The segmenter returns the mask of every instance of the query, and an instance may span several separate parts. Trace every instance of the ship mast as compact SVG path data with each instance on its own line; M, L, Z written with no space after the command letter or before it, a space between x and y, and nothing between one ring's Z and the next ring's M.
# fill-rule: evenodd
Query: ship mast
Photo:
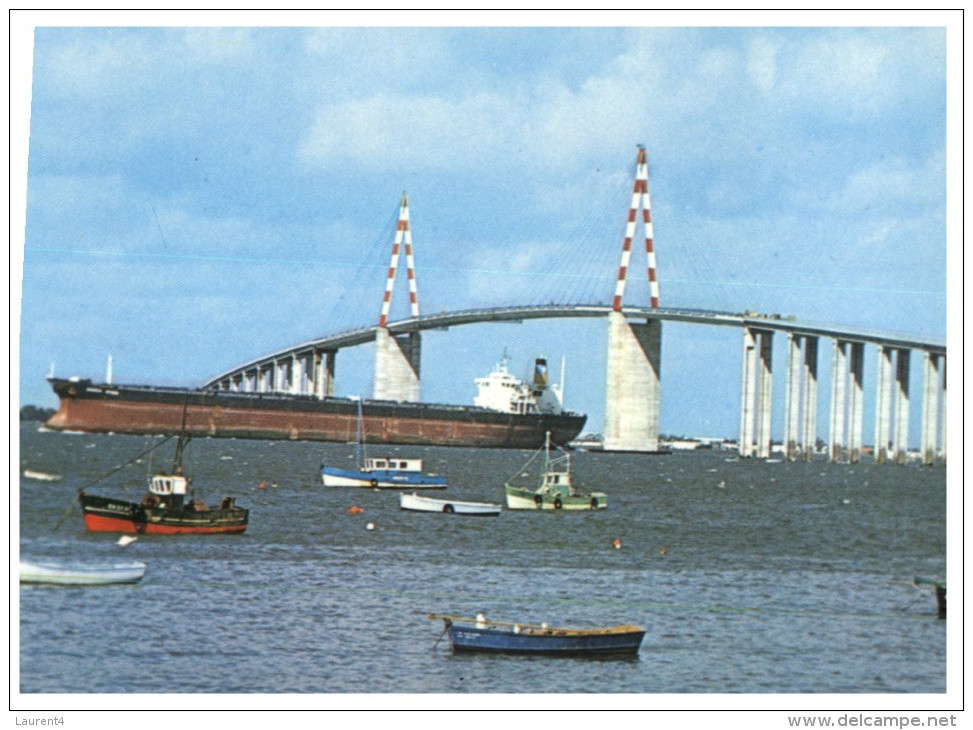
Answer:
M185 447L190 439L186 432L186 428L188 411L188 399L184 404L183 417L173 464L172 472L176 475L183 475L183 460Z

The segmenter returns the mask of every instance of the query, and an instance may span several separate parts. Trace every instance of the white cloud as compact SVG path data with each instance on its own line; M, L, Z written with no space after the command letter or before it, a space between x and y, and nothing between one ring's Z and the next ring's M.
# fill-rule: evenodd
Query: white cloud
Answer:
M179 60L189 64L219 64L244 62L252 58L255 47L254 31L246 28L191 28L183 30L181 38L173 38L173 45L181 46L185 51Z
M929 82L943 75L945 46L939 33L922 29L850 29L780 37L786 41L778 55L778 83L774 88L796 109L850 123L871 122L910 99L919 87L926 93L940 85Z
M826 200L831 210L860 211L864 210L897 212L903 216L918 204L935 207L945 203L945 151L939 150L926 159L915 162L911 162L900 156L886 157L850 172L842 189Z
M497 152L516 136L511 120L516 117L512 99L487 93L481 93L456 100L433 96L377 95L365 100L352 100L320 108L300 154L305 163L332 164L350 159L371 167L387 168L390 159L413 168L469 169L468 154Z
M777 57L779 49L779 45L766 36L761 35L753 38L748 45L747 71L750 81L760 90L766 92L773 88L777 74Z

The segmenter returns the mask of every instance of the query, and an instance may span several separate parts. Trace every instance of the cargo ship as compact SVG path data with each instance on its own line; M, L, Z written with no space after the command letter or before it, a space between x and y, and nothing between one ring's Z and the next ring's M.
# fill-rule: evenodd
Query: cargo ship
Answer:
M475 380L480 393L473 406L417 403L306 395L100 383L76 377L48 379L59 400L59 409L44 425L53 430L139 434L179 434L186 412L186 433L193 436L279 440L283 439L337 442L355 442L360 402L364 411L365 437L369 443L535 449L543 445L547 431L555 443L565 445L581 432L587 416L561 409L559 387L547 383L546 360L537 358L531 384L510 375L505 358L489 376Z

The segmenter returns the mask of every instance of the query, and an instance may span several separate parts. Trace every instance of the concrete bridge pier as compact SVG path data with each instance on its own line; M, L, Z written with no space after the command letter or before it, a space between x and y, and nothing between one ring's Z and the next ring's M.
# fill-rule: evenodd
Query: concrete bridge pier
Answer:
M803 374L804 378L802 398L803 406L802 432L801 439L803 447L804 461L812 461L816 447L817 435L817 379L818 357L818 337L806 336L804 344L804 351Z
M653 319L640 323L630 323L620 311L612 311L608 316L609 322L604 447L605 451L637 451L650 452L658 450L659 407L661 351L661 322Z
M847 349L848 343L840 340L834 340L832 363L832 383L829 440L829 458L832 463L839 462L843 459L843 454L845 443L846 389L848 374Z
M900 348L896 350L896 367L894 411L894 440L893 444L894 460L896 464L904 464L907 460L908 449L909 399L910 349Z
M832 391L830 421L829 452L830 460L834 463L846 460L851 463L860 462L862 443L863 363L864 343L835 340L834 345L832 367Z
M757 352L754 331L746 327L743 332L743 347L741 377L741 418L738 442L738 453L740 457L750 457L753 453L753 420L754 398L757 376Z
M892 348L879 346L876 391L875 441L874 446L875 459L876 463L883 464L887 462L889 457L891 410Z
M305 374L304 367L305 363L304 359L297 356L297 354L292 354L289 370L289 378L287 391L292 394L302 394L305 380Z
M861 459L862 448L863 416L864 356L864 342L851 342L850 347L850 357L849 368L850 374L848 410L849 431L848 436L848 459L850 463L858 463Z
M947 402L946 393L947 371L947 362L944 354L942 361L942 388L941 393L942 397L941 420L941 458L942 466L945 467L947 458Z
M940 384L940 356L926 350L924 358L923 403L921 433L921 456L923 465L933 465L937 457L939 419L938 414L941 391Z
M315 350L313 356L314 360L313 367L314 376L313 381L313 394L320 399L334 396L334 386L336 359L336 350Z
M785 396L785 414L783 443L785 454L788 459L793 460L797 458L799 439L800 390L801 376L801 336L788 332L787 339L788 356L787 361L787 376Z
M741 426L738 447L740 457L749 457L754 455L754 443L756 443L756 457L761 458L769 458L771 451L772 346L774 332L744 328L741 400Z
M373 389L373 398L380 400L387 400L405 402L418 402L420 398L420 378L421 338L418 332L405 335L394 336L384 327L378 327L376 333L376 344Z

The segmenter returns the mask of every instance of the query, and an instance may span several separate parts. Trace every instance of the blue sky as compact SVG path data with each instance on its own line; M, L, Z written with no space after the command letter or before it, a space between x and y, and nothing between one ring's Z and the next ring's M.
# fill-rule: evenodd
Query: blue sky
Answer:
M585 27L595 16L579 15L572 27L341 27L120 27L83 14L36 16L33 43L12 70L29 97L29 149L24 131L25 201L19 371L21 403L56 405L44 378L54 361L56 374L102 378L111 353L116 382L195 385L250 358L339 330L377 323L400 195L409 192L421 312L526 303L611 301L628 209L637 143L647 146L662 305L776 312L814 322L945 337L947 320L947 25L951 16L869 13L839 16L837 22L891 27L829 27L787 26L816 16L772 15L769 27L680 27L678 14L669 27ZM565 358L568 407L589 413L589 429L600 431L604 408L606 322L581 320L467 327L423 336L423 394L428 401L472 403L472 378L487 373L506 347L516 372L525 372L535 354L546 354L556 377ZM736 330L666 325L663 332L662 431L734 437L738 428L740 335ZM371 394L371 347L338 354L338 394ZM639 228L626 302L648 303ZM774 435L781 433L784 339L776 338ZM399 276L392 318L407 316L407 285ZM866 352L866 409L870 406L874 352ZM825 398L830 350L822 346L820 368ZM241 22L237 15L204 15L215 26ZM292 26L322 23L297 15ZM734 26L755 16L728 14Z

